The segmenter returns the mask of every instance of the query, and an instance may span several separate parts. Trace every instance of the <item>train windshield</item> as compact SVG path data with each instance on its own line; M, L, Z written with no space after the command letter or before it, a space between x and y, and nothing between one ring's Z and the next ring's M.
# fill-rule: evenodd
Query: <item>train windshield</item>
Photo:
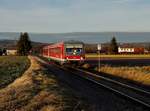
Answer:
M66 54L69 55L81 55L82 53L82 48L66 48Z

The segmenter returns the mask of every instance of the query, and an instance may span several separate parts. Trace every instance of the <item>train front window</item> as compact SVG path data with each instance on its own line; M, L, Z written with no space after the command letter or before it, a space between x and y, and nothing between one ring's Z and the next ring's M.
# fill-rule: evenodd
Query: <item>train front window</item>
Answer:
M66 48L66 54L69 55L81 55L82 53L82 48Z

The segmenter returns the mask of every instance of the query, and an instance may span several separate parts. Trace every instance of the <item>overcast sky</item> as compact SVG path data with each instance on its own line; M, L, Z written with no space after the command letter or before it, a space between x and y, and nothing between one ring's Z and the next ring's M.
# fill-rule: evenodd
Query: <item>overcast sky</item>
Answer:
M73 32L90 32L116 31L150 31L150 0L0 0L0 32L19 32L23 31L32 32L46 32L50 33Z

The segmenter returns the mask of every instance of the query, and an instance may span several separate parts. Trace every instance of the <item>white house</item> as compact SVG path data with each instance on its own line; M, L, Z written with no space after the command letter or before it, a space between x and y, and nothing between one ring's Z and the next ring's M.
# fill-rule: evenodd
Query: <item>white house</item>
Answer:
M118 47L118 53L134 53L135 50L133 49L135 48L123 47Z
M16 55L17 54L17 50L15 49L7 49L7 55Z

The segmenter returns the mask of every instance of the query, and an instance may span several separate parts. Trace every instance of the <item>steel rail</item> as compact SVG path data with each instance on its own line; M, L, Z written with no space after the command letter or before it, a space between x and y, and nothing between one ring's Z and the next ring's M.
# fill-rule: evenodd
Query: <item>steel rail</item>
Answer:
M122 83L118 81L111 79L107 77L106 77L96 74L86 71L76 68L72 68L75 70L81 71L81 72L89 74L89 75L97 77L108 81L112 82L116 84L118 84L122 86L124 86L128 88L132 89L136 91L138 91L142 93L144 93L150 96L150 92L148 91L146 91L142 89L134 87L130 85L128 85L124 83Z
M146 103L146 102L139 99L135 97L131 96L129 95L131 94L127 94L122 91L116 90L118 89L113 88L110 86L103 83L98 82L100 81L95 80L90 77L87 76L83 74L83 75L76 73L78 72L72 72L74 71L67 69L69 68L63 67L62 67L59 65L53 64L56 66L60 69L61 69L68 72L76 75L82 77L82 78L87 80L93 83L103 87L120 95L130 99L130 100L134 100L133 101L145 106L149 108L150 108L150 103ZM126 86L124 87L128 88L141 92L139 93L147 94L149 95L150 93L141 89L136 88L132 86L130 86L120 82L112 80L113 79L108 78L95 74L94 74L90 72L85 71L80 69L70 67L74 70L79 71L80 71L81 74L81 72L89 75L92 76L103 79L104 80L108 82L113 82L111 83L117 84L122 86ZM42 60L41 62L43 62Z
M77 74L76 72L71 71L68 69L64 67L60 67L58 64L57 67L61 68L61 69L74 74L79 76L87 80L92 82L105 88L121 95L132 100L145 106L149 108L150 108L150 104L145 102L146 101L143 101L135 97L131 96L127 94L122 91L116 90L118 89L112 88L112 87L99 82L98 81L86 76L87 75L82 74L84 75ZM114 81L111 83L115 83L116 84L117 82L118 85L127 86L129 85L124 84L117 81L111 80L111 79L99 76L90 72L84 71L80 69L73 68L73 69L78 71L82 71L82 72L87 74L87 73L91 75L91 76L100 77L105 80L109 82ZM131 86L131 87L129 86L128 88L131 88L129 89L133 88L135 90L139 91L141 93L145 93L146 92L146 94L149 94L149 92L147 92L140 89L135 88Z

